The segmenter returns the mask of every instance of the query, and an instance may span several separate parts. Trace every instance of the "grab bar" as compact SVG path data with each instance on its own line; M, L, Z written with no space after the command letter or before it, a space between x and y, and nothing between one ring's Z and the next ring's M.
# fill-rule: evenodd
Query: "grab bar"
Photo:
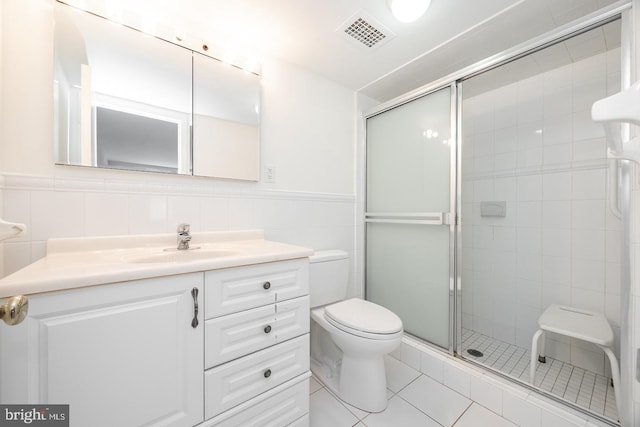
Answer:
M367 212L365 215L365 222L370 223L412 224L431 225L450 225L450 216L449 212L371 212Z
M609 208L612 213L617 219L621 219L622 215L620 207L620 198L619 173L620 175L619 166L619 159L609 159L609 162L607 174L607 189Z

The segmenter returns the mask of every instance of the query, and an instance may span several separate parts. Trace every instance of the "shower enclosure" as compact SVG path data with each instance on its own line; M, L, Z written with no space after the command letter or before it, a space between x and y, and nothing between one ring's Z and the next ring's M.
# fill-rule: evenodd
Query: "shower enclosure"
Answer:
M539 365L534 385L529 382L530 347L540 314L552 303L604 313L617 336L614 351L619 358L621 313L621 226L616 190L617 167L608 160L603 128L590 120L592 102L621 90L621 22L619 13L606 16L486 67L480 66L423 93L382 108L367 117L366 269L366 298L389 308L402 318L407 333L471 361L612 422L619 420L605 354L594 345L553 334L546 335L547 363Z

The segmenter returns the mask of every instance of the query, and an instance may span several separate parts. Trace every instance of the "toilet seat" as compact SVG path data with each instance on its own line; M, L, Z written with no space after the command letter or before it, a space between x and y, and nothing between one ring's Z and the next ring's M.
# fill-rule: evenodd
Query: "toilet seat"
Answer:
M325 307L324 312L324 316L327 321L335 327L348 333L366 338L383 340L386 339L392 339L402 332L402 321L396 314L385 308L374 303L357 298L348 299Z

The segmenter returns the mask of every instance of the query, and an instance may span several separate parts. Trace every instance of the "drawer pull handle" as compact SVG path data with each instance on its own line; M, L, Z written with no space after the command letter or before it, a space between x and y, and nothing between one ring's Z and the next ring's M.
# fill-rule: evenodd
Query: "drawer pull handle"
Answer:
M269 333L271 332L272 328L270 325L267 325L264 329L264 333L268 334Z
M198 318L197 319L199 310L197 298L199 293L198 288L194 287L191 292L192 298L193 296L194 306L194 316L190 325L194 328L195 328L199 325Z
M263 284L263 288L266 290L270 289L271 285L272 284L268 281Z
M268 369L263 373L265 374L263 374L265 378L269 378L270 377L272 372L270 371L272 370Z

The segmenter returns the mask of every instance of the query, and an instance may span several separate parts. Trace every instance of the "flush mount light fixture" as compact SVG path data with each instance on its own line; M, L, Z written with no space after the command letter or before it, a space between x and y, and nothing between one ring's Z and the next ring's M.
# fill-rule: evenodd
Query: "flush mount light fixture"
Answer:
M431 0L387 0L387 4L395 18L399 21L407 23L412 22L420 18L426 11L430 5Z

